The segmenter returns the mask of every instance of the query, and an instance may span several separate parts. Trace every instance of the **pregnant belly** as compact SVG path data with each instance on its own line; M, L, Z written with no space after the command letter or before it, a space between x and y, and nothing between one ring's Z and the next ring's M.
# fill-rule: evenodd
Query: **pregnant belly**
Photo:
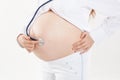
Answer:
M31 24L30 32L30 36L31 36L38 39L41 38L45 41L44 45L40 46L41 45L36 45L35 50L33 51L35 55L39 57L41 59L49 61L49 60L53 60L64 57L73 53L75 52L72 49L72 44L80 39L81 32L82 31L70 23L54 13L55 12L49 11L39 16L38 17L33 24L32 26Z

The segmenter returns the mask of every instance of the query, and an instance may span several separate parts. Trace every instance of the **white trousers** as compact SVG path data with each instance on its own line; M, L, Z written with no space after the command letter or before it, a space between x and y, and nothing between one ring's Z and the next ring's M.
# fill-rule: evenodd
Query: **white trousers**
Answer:
M87 72L89 71L87 71L89 67L89 64L90 60L89 62L90 56L89 57L90 53L86 52L88 53L80 54L80 52L75 52L77 53L74 53L68 56L55 60L45 62L46 64L47 65L42 65L43 67L43 71L42 69L43 73L42 77L43 79L41 80L87 80Z

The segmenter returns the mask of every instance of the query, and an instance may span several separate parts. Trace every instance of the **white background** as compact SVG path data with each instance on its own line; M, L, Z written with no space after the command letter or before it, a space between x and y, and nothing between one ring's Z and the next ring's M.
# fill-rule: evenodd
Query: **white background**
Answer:
M37 59L32 54L28 54L27 51L19 47L16 41L16 37L22 27L26 25L27 21L29 20L28 16L32 15L32 12L36 9L38 1L36 0L1 0L0 3L0 80L41 80L41 74L40 69L42 69L40 65L42 65L42 62ZM91 65L90 68L89 80L120 80L120 39L120 32L117 32L117 33L106 40L98 46L92 49ZM102 21L103 17L99 15L96 16L97 23L95 22L98 25ZM40 0L42 1L44 0Z

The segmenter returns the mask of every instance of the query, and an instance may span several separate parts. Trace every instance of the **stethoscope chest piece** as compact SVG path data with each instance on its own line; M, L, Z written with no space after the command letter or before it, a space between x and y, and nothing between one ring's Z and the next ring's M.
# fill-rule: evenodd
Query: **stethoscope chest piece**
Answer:
M45 42L43 38L40 38L39 41L39 45L42 46L46 43Z

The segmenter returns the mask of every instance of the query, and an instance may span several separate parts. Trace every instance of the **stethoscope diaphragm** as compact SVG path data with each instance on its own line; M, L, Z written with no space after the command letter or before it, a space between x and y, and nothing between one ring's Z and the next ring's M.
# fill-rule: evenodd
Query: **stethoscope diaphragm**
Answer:
M43 38L40 38L39 41L39 45L42 46L46 43L45 42Z

